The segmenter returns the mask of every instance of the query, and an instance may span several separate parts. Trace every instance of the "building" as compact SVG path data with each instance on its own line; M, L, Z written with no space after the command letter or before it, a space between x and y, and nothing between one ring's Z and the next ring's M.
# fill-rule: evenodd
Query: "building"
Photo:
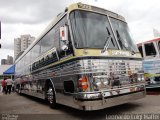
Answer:
M7 65L9 65L13 64L13 57L8 55L7 58Z
M8 55L7 58L8 59L1 59L1 65L9 65L13 64L13 57Z
M24 35L21 35L20 38L15 38L14 41L14 56L15 60L18 55L19 54L26 50L31 43L35 40L35 37L32 36L28 34Z
M17 55L21 52L21 39L19 38L15 38L14 41L14 59L15 59Z
M6 65L7 64L7 60L5 59L1 59L1 65Z

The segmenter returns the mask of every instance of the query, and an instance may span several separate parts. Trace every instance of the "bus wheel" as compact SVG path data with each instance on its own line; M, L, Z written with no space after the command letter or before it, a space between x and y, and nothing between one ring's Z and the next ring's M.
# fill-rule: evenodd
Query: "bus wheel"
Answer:
M18 94L21 95L21 88L18 88Z
M56 100L54 91L53 87L49 87L48 91L47 92L47 97L49 104L51 108L56 108Z

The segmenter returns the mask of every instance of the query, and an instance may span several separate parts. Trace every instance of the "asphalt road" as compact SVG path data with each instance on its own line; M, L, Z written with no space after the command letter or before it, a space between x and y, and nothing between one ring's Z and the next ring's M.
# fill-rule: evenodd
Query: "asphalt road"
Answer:
M51 109L48 105L47 103L42 100L31 97L24 95L21 96L16 93L11 93L13 94L7 95L0 94L0 115L1 113L0 120L9 120L9 118L13 120L52 120L72 120L70 119L79 120L83 119L88 120L104 120L108 119L113 115L141 115L149 115L147 114L155 115L159 115L159 116L151 116L154 120L159 119L160 119L160 99L160 94L152 94L152 93L146 96L145 98L135 101L125 104L97 111L85 112L78 110L62 105L58 105L58 109ZM138 116L136 120L138 120ZM145 118L148 119L148 117Z

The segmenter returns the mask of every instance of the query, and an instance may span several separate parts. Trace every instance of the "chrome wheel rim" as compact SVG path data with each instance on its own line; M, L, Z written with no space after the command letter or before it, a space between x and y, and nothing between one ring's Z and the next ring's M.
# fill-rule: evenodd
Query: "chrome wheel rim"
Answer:
M53 89L51 88L49 88L47 92L48 96L48 100L50 103L51 105L53 102L53 97L54 99L53 94Z

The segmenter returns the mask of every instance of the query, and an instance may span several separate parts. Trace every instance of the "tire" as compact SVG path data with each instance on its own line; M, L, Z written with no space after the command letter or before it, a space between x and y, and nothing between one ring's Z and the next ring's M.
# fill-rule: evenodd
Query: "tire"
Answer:
M17 93L21 96L22 94L20 89L19 88Z
M56 101L55 94L54 90L52 86L49 86L47 93L47 99L49 104L51 108L56 108L57 106Z
M19 84L18 87L17 93L20 95L23 94L21 92L21 88Z

